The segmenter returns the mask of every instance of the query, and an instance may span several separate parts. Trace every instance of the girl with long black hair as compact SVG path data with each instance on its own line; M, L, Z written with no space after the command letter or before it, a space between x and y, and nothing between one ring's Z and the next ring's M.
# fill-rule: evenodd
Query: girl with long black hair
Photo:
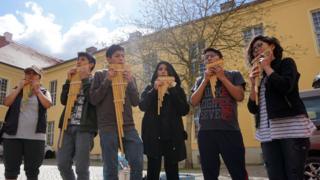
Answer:
M158 180L161 168L161 161L163 155L164 157L164 165L167 179L174 180L179 180L178 169L178 162L186 158L186 153L185 140L188 138L183 126L182 117L183 116L189 113L189 107L184 90L182 88L180 79L172 65L165 61L158 62L158 64L151 80L151 84L146 87L141 96L139 107L141 110L145 112L142 122L142 136L144 147L144 152L147 156L148 160L147 179L150 180ZM164 96L159 116L158 114L157 105L158 89L163 83L157 78L161 76L172 76L175 78L175 82L170 85L167 92Z

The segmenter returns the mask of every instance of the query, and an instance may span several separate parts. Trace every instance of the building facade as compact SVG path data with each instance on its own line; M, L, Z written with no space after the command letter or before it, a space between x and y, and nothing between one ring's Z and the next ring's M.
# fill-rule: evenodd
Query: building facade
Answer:
M252 18L250 8L266 11L262 17L255 22L251 21L243 26L239 35L243 37L243 51L245 51L246 46L252 37L261 34L274 36L280 39L282 46L286 49L285 56L290 56L295 59L298 69L301 74L300 83L300 90L311 89L313 79L320 71L320 0L258 0L245 7L239 12L239 16L247 18ZM59 136L58 123L63 107L60 103L60 95L62 86L66 79L68 70L75 65L76 58L62 62L53 58L50 60L36 60L31 62L36 64L41 62L44 69L44 77L42 80L43 85L50 90L53 100L53 105L48 112L48 134L47 143L56 149ZM0 121L4 121L4 116L7 108L2 105L3 99L19 81L23 74L24 64L18 61L10 61L17 56L8 57L8 53L16 55L14 48L8 49L8 41L0 42ZM162 59L171 59L168 55L160 50L147 52L144 59L140 59L134 56L130 56L130 51L135 51L134 46L135 42L153 37L150 35L137 37L122 43L128 53L128 62L132 64L132 70L139 78L139 90L142 90L149 79L157 62ZM238 104L238 117L246 149L246 157L247 163L258 163L262 162L260 144L254 138L255 131L254 120L248 111L246 105L248 94L243 102ZM195 165L199 164L199 154L197 148L196 123L192 123L192 133L188 135L191 139L193 161ZM101 69L106 67L105 53L106 49L102 49L94 52L97 62L95 70ZM233 69L240 69L245 77L247 76L245 61L245 57L241 52L234 55L240 59L241 64L229 65ZM138 130L140 131L143 113L134 107L134 119ZM100 153L99 140L97 136L95 140L95 146L91 154L99 157ZM191 47L196 49L200 52L202 48L208 46L205 41ZM18 52L28 54L21 56L20 60L36 56L22 52ZM200 62L200 66L195 66L196 70L202 71L204 67ZM227 54L228 50L224 50L222 54ZM226 63L230 63L231 60L225 59ZM179 71L183 71L183 68L178 68ZM185 119L185 124L190 119ZM196 120L197 116L191 116ZM189 93L189 88L185 90ZM179 27L183 29L183 25ZM74 52L75 57L77 52Z

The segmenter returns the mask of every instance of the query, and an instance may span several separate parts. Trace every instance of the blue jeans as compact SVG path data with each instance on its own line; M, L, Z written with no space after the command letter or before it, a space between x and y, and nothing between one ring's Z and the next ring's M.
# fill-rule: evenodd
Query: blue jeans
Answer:
M133 130L124 131L124 136L123 143L125 154L125 156L128 161L130 168L130 180L142 180L143 162L143 146L142 141L139 136L136 130L132 129ZM102 150L104 180L118 180L118 136L116 132L105 132L99 131L100 138L100 142Z
M72 168L73 161L75 162L77 177L78 180L89 180L90 178L89 172L90 158L90 152L93 144L94 134L89 132L81 132L79 126L69 126L64 134L61 148L58 149L57 158L57 163L62 179L67 180L76 180L74 172Z
M304 175L304 166L309 148L310 144L309 138L289 138L285 139L272 140L271 142L265 142L261 143L262 150L265 163L269 179L272 180L281 180L285 179L290 180L302 180Z

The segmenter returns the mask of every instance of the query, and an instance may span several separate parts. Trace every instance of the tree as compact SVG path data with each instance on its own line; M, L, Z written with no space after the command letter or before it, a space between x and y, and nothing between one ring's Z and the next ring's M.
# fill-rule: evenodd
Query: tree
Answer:
M214 47L222 50L226 59L225 64L226 67L237 67L244 71L246 66L239 66L239 63L243 65L244 57L238 54L243 54L244 46L243 32L244 28L261 22L261 19L266 11L259 9L259 6L250 6L253 4L258 4L266 0L249 1L245 0L236 1L230 0L226 2L223 0L145 0L142 9L140 18L133 21L132 23L140 28L150 30L154 33L149 34L138 40L130 47L134 47L135 51L131 51L131 56L137 59L147 59L142 63L148 63L148 53L153 52L157 53L157 59L165 59L171 62L178 70L180 76L186 89L191 89L196 79L204 68L202 63L201 52L206 47ZM186 130L189 136L187 143L187 153L186 168L193 168L191 143L192 142L193 112L187 117ZM190 91L186 91L189 97Z

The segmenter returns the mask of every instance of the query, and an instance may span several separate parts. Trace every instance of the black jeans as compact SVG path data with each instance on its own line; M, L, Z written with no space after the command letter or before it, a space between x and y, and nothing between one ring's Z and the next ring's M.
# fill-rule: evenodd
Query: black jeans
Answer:
M43 161L44 155L45 141L39 140L17 139L3 139L3 148L4 150L3 154L3 158L5 169L5 177L8 179L16 179L20 172L20 166L23 158L24 162L24 168L28 180L38 180L39 168Z
M292 138L288 139L283 139L275 140L268 142L261 143L262 150L265 163L268 175L270 180L302 180L304 172L304 166L310 144L309 138Z
M220 154L223 159L232 179L237 180L247 180L248 178L247 172L245 168L245 150L241 133L240 131L213 130L204 130L198 132L198 143L200 155L201 162L201 166L205 180L218 180L219 173L220 169Z
M166 179L171 180L179 180L178 166L178 162L172 161L170 157L172 157L172 151L173 147L171 141L160 141L160 149L164 158L164 166L166 174ZM161 169L161 162L162 156L158 157L152 157L148 156L148 163L147 176L147 180L159 180L159 176Z

